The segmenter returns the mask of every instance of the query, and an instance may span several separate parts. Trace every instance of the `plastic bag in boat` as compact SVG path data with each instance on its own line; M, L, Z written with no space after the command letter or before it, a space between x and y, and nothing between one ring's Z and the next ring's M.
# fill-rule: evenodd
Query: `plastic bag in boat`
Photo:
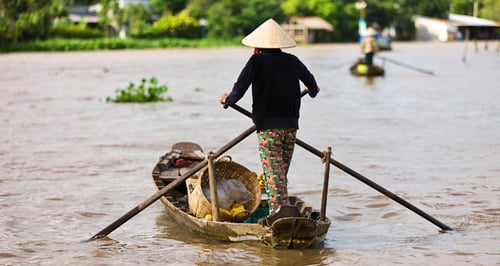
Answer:
M237 203L244 204L251 200L255 197L245 186L241 181L234 179L222 179L217 182L216 190L217 188L217 202L219 208L230 209L233 204ZM203 191L206 197L209 201L211 200L210 189L209 187L204 187Z

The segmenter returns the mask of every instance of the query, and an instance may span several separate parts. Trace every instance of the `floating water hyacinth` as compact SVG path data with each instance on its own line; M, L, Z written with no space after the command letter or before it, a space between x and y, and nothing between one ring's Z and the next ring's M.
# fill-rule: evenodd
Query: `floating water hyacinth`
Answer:
M117 89L116 92L115 98L107 97L106 102L127 103L133 102L138 103L152 102L165 101L172 101L171 97L166 97L162 96L168 91L168 87L165 85L158 85L158 81L156 77L152 77L148 80L143 78L140 85L136 87L136 85L132 81L126 89Z

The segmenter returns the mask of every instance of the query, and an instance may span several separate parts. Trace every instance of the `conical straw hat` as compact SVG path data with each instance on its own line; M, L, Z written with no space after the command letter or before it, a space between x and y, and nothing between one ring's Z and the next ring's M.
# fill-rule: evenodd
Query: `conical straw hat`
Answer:
M365 36L372 36L376 34L377 33L374 28L370 27L369 27L366 32Z
M269 19L262 24L242 40L242 43L247 46L257 48L287 48L294 47L298 44L291 38L289 34L285 32L283 28L273 19Z

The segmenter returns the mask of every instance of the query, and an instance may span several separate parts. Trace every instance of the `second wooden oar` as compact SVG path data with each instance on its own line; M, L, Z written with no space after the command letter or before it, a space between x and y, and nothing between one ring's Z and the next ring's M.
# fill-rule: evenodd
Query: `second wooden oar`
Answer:
M409 209L439 227L443 230L448 231L452 231L452 228L444 224L415 206L374 182L355 171L341 163L337 161L330 157L330 163L345 172L371 187L395 201ZM324 156L324 153L302 141L300 139L296 139L296 144L297 144L307 150L321 158Z
M139 204L124 215L108 226L87 240L87 242L95 240L105 236L112 232L120 226L129 220L143 210L159 199L169 191L206 166L208 163L207 158L201 162L197 164L192 168L172 182L146 200ZM215 152L213 156L217 158L233 147L255 131L256 127L252 126L246 130L234 139L232 140Z
M407 208L429 221L440 228L445 231L452 231L453 229L418 208L379 185L348 167L330 157L330 163L345 172L354 177L360 181L371 187ZM300 146L309 151L320 158L324 158L324 153L313 147L304 142L297 137L295 143ZM245 115L251 117L251 113L245 109L236 104L231 105L231 107L236 110Z
M387 61L395 64L401 66L423 73L431 75L434 75L434 72L429 70L427 70L413 66L397 61L393 59L388 58L383 56L376 56L379 58L385 61Z

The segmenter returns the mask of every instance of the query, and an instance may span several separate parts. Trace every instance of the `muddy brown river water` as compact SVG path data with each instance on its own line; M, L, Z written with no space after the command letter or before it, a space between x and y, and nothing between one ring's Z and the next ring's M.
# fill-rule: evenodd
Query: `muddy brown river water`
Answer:
M328 196L327 215L333 220L323 248L300 250L277 250L250 244L218 242L186 232L166 216L163 205L158 201L110 234L108 239L85 243L81 243L155 193L150 174L155 163L176 141L192 141L201 145L205 151L216 150L250 126L250 120L233 110L220 108L218 95L229 90L252 51L248 48L181 49L122 51L0 54L0 61L0 241L0 265L402 265L500 265L500 54L490 45L487 51L481 42L476 53L471 43L394 43L392 51L379 54L406 64L433 71L436 75L430 75L385 61L386 76L370 79L353 77L348 73L348 66L360 53L356 44L303 46L286 50L299 56L317 78L321 91L317 98L304 97L302 104L299 138L320 150L332 147L334 158L396 194L457 231L442 233L436 226L340 170L332 168ZM289 190L319 209L324 166L318 158L297 146L289 176ZM106 97L115 95L115 90L153 76L168 86L173 102L145 104L113 104L104 102ZM251 136L227 153L237 161L257 172L259 167L255 135ZM239 104L250 109L250 90Z

